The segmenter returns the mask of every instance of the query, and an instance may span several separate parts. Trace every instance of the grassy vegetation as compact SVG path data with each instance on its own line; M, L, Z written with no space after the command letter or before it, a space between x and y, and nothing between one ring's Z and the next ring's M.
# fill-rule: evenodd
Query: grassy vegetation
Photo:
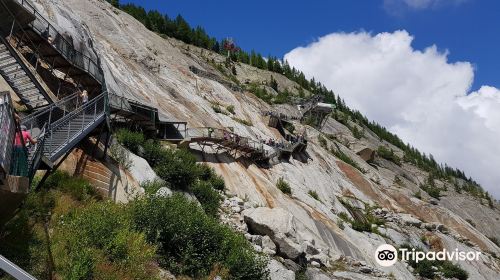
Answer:
M400 158L396 155L392 149L389 149L384 146L379 146L377 151L377 155L398 165L399 166L401 166L402 163Z
M234 117L232 119L237 122L244 125L249 126L253 126L253 123L249 120L242 119Z
M269 104L272 104L273 99L273 95L269 93L268 93L266 89L254 83L252 83L247 87L248 91L249 91L257 97Z
M219 104L212 104L211 106L214 112L217 113L227 115L229 114L225 111L223 109Z
M362 173L366 173L366 170L365 170L358 165L355 161L342 151L338 145L336 143L336 148L333 148L333 146L330 150L326 139L326 138L321 135L318 135L318 141L321 147L327 150L328 150L335 156L341 160L357 169Z
M318 201L321 201L319 197L319 196L316 191L312 190L309 190L308 193L309 195Z
M266 262L241 235L234 232L228 227L220 224L217 218L220 196L216 190L224 190L224 182L210 167L196 163L193 156L186 151L163 148L159 143L149 140L142 143L138 141L123 141L135 148L142 146L147 159L163 180L144 183L146 194L127 204L117 204L105 200L97 194L87 181L72 177L62 172L57 172L48 178L42 192L30 194L23 209L6 227L5 234L0 237L0 253L23 267L40 279L56 278L61 279L158 279L158 265L178 275L184 275L201 280L215 270L226 276L225 279L267 279ZM164 186L193 193L201 203L201 207L181 194L166 197L156 196L157 190ZM128 137L119 139L140 139L121 132ZM188 179L181 177L192 172Z
M441 188L437 187L434 180L435 180L431 173L431 175L428 178L425 184L422 184L421 183L420 188L429 194L429 196L430 196L436 199L440 199L441 195Z
M229 113L234 114L235 114L235 109L234 105L230 105L226 106L226 109Z
M445 278L455 278L460 280L464 280L468 279L468 273L459 266L449 261L443 261L435 260L433 261L425 259L421 261L417 262L412 259L411 258L408 262L409 265L414 268L415 273L422 277L433 279L436 277L436 272L441 272ZM405 248L411 251L413 247L407 244L404 244L400 247ZM416 247L416 251L422 251L422 250ZM437 271L433 268L433 267L437 267Z
M291 192L291 188L287 182L281 177L282 178L279 178L276 184L276 187L281 191L286 194L291 195L292 191Z
M139 149L139 148L145 140L144 136L142 133L138 133L125 129L119 129L115 134L117 141L119 142L126 147L131 151L136 154L138 153Z
M419 191L415 192L414 197L419 198L417 199L422 199L421 193L420 189Z
M217 191L222 191L225 187L223 179L219 176L208 166L204 164L198 164L195 157L189 151L181 149L175 149L163 147L159 142L151 139L145 140L142 137L142 142L135 142L133 147L137 146L142 147L144 159L149 163L156 173L165 183L151 182L144 188L151 192L160 188L164 184L171 189L189 192L195 195L208 215L216 217L217 211L220 204L221 198ZM139 134L141 133L128 131L122 134L131 135ZM130 148L128 142L122 142L125 147ZM133 139L140 139L140 137L134 136Z
M339 200L342 204L342 205L348 209L350 213L355 213L357 214L352 216L355 217L352 219L344 212L339 213L339 218L346 222L350 223L353 229L361 232L365 231L366 232L373 232L379 234L376 227L371 226L375 225L379 226L384 224L384 221L376 217L373 213L373 208L365 204L365 208L364 211L353 206L349 202L344 199L340 198Z
M175 274L200 278L209 274L216 264L222 265L231 274L230 279L265 279L266 275L264 259L255 253L250 245L243 236L232 232L227 226L220 225L217 221L205 215L201 209L197 207L196 203L188 201L184 196L177 194L171 197L163 198L155 196L148 196L143 199L135 201L131 206L131 214L138 230L145 233L146 239L150 242L157 245L160 265L167 268Z

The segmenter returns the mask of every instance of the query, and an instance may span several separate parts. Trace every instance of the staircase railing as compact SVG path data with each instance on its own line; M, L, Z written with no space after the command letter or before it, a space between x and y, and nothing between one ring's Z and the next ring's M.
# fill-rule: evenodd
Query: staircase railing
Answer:
M41 15L31 3L25 0L15 0L29 11L35 16L35 20L30 25L33 30L44 39L48 40L49 36L53 39L52 46L69 62L74 66L86 72L102 85L104 82L104 76L97 62L87 55L75 49L72 41L71 43L62 35L61 35L53 25Z
M90 101L84 104L57 121L50 123L44 138L45 139L44 148L44 154L48 159L54 160L58 158L68 145L74 144L80 140L86 130L93 128L93 127L97 123L105 119L108 111L108 96L106 91Z
M22 25L18 23L15 16L8 8L3 1L0 1L2 8L6 10L9 14L12 19L12 26L10 31L10 35L14 29L20 30L23 34L22 36L27 38L27 40L31 46L30 47L34 54L29 62L34 64L35 73L39 64L39 60L46 60L43 55L41 55L36 44L32 42L26 35ZM21 67L27 75L47 101L47 102L51 103L52 101L49 96L36 78L34 74L24 63L17 53L9 40L2 38L1 40L5 45L11 54ZM12 35L10 36L10 40L12 40ZM18 26L18 28L15 27Z
M36 278L31 275L10 261L6 258L4 256L0 255L0 268L16 279L19 280L36 280Z
M80 100L78 93L75 93L46 106L42 109L35 112L27 116L21 120L21 124L25 126L32 137L37 138L41 135L42 127L46 125L50 124L64 117L72 111L79 106Z
M0 92L0 155L0 172L2 177L6 176L10 171L12 154L13 150L15 131L15 127L14 110L12 105L12 101L9 92Z
M224 141L228 144L233 144L241 148L245 149L249 149L255 152L264 153L264 144L246 137L239 136L239 135L224 129L205 127L198 128L192 128L186 129L185 134L186 139L202 139Z
M110 106L115 109L136 114L146 118L150 119L152 123L155 123L158 115L158 109L145 104L139 101L129 98L125 97L124 94L120 95L114 92L109 92L108 94L109 96Z

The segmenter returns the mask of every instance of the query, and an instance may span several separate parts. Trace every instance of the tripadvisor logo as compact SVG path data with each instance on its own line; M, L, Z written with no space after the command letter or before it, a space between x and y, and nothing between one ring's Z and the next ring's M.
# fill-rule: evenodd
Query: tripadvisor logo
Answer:
M402 248L398 250L393 246L388 244L381 244L375 252L375 260L380 265L386 267L394 265L400 256L402 262L411 260L417 263L424 260L435 261L433 260L444 261L446 260L451 261L478 261L482 252L474 251L464 252L457 249L450 251L444 249L440 251L431 251L425 252L414 249Z
M382 266L386 267L394 265L397 261L397 252L396 248L391 245L387 244L384 244L379 246L375 252L375 259L378 264Z

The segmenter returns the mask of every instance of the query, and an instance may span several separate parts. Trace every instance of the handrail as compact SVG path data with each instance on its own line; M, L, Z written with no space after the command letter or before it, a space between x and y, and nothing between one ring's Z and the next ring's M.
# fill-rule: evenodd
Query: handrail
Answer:
M41 132L42 127L47 124L47 127L54 122L64 117L72 111L78 106L79 97L78 93L76 93L71 95L45 107L41 110L31 114L27 116L21 120L21 124L26 126L28 131L33 137L37 137Z
M0 92L0 133L0 167L3 171L4 175L10 174L11 160L13 149L15 133L15 127L14 110L12 105L12 101L9 92Z
M76 109L70 112L64 117L54 122L49 124L49 129L52 130L59 127L61 123L63 123L68 120L74 118L74 116L80 113L84 110L94 105L95 106L97 102L102 100L104 97L105 99L107 94L108 93L104 92L99 95Z
M53 39L52 46L69 62L74 66L86 72L102 85L104 84L104 76L102 71L97 62L95 61L89 56L75 49L73 44L68 41L64 36L60 34L54 26L40 14L32 4L25 0L15 0L20 4L33 14L35 16L35 20L30 23L31 28L40 36L48 41L50 35Z
M225 141L232 142L243 147L249 148L255 151L255 152L264 153L264 144L246 137L243 137L230 131L224 129L208 127L200 127L196 128L188 128L185 132L185 136L187 139L192 138L205 138Z
M49 95L45 90L31 71L24 63L17 53L14 48L11 44L8 39L1 38L1 40L5 45L9 52L14 58L18 63L32 82L44 97L48 103L51 103L52 101ZM22 25L20 25L16 19L15 15L11 12L3 1L0 1L3 7L9 14L12 19L12 26L10 32L11 36L15 26L18 25L20 30L23 32L23 37L26 32L23 30ZM37 59L35 63L35 72L38 66L38 60L40 59L45 60L45 58L39 53L35 43L28 39L29 43L32 47L32 49L35 54L35 58ZM13 38L10 36L11 40Z
M32 181L35 175L43 154L44 149L45 135L46 125L44 125L38 138L37 137L37 142L34 147L33 147L28 160L28 168L29 166L28 177L30 182Z
M6 258L4 256L0 255L0 268L16 279L19 280L36 280L36 278L31 275L10 261Z
M42 108L41 110L37 110L37 111L22 118L21 121L23 123L27 123L33 119L42 115L52 110L56 107L60 108L71 100L77 100L78 98L78 93L74 93L63 98Z
M79 137L86 130L93 125L94 125L97 120L107 115L108 106L108 97L107 92L103 92L98 96L74 110L60 119L54 122L49 124L47 131L44 137L44 153L50 160L54 160L60 152L65 146L70 144L74 139ZM73 121L79 117L76 125ZM59 138L55 139L57 132Z

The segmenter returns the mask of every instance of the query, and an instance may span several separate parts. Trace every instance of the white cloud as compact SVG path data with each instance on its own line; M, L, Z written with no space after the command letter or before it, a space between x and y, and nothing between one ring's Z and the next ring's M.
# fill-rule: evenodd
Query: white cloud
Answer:
M436 159L447 163L451 166L461 168L478 181L496 197L500 197L500 174L498 170L500 166L500 111L500 90L485 85L475 92L469 93L474 76L473 66L467 62L450 63L447 59L448 52L439 52L436 46L431 46L423 50L415 50L411 45L413 38L405 31L396 31L392 33L382 33L374 35L364 32L330 34L305 47L299 47L286 54L285 58L292 65L301 70L309 77L314 77L345 99L348 104L366 114L369 119L375 120L400 136L405 142L409 142L424 152L433 154Z
M469 0L384 0L383 3L384 9L388 12L395 15L401 15L404 11L409 10L414 10L416 11L428 9L434 9L443 7L448 6L457 6Z

